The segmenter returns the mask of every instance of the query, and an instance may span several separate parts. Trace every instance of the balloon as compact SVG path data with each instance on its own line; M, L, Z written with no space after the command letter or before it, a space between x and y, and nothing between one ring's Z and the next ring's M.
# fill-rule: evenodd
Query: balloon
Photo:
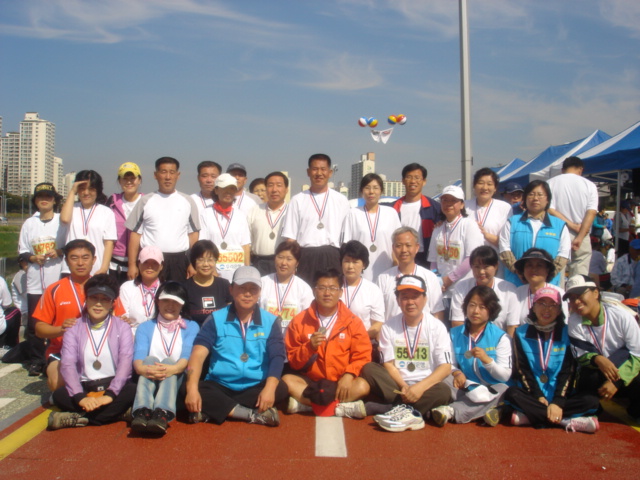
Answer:
M391 125L395 125L397 122L397 117L393 115L390 115L388 118L388 123Z
M367 119L365 117L361 117L358 121L359 126L364 127L366 127L368 122L367 123Z
M396 118L398 124L403 125L406 123L407 119L408 118L404 115L400 114L401 115L397 115Z
M376 118L372 117L370 117L367 121L368 125L373 128L377 126L378 125L378 121Z

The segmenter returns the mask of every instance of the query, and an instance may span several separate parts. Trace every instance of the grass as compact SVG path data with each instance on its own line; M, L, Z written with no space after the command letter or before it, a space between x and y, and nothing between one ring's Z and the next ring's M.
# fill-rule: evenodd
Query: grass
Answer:
M20 230L20 226L10 225L8 226L0 226L0 257L7 260L0 263L0 274L5 277L8 283L13 276L18 270L17 260L18 246L18 242Z

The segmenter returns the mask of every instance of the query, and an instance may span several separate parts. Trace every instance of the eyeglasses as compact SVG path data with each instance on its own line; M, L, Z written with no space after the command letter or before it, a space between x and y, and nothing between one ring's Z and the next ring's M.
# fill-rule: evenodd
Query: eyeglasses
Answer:
M327 291L333 294L334 294L342 289L340 287L332 286L316 286L315 289L320 292L323 293L327 292Z
M526 196L529 198L545 198L547 195L544 193L535 192L531 192Z

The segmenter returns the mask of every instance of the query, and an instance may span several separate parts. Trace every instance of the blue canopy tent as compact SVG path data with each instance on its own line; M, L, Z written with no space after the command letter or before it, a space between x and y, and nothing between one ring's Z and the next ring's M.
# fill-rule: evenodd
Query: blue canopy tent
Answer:
M520 168L526 164L526 162L520 158L516 158L507 164L495 170L498 175L501 178Z
M585 164L584 175L591 175L608 172L615 172L640 168L640 121L622 132L594 147L580 155Z

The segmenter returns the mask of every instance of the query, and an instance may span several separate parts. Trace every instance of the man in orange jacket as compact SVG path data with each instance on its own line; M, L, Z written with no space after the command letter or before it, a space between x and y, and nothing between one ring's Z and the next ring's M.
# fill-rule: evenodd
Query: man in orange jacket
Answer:
M285 336L285 345L290 366L296 373L283 376L282 380L287 384L290 396L288 413L296 413L313 410L318 415L331 415L354 418L364 418L366 414L364 404L360 399L368 394L370 389L368 383L359 377L362 367L370 361L372 349L364 323L348 309L340 300L343 282L342 274L333 268L316 274L314 281L314 300L308 308L297 315L290 323Z

